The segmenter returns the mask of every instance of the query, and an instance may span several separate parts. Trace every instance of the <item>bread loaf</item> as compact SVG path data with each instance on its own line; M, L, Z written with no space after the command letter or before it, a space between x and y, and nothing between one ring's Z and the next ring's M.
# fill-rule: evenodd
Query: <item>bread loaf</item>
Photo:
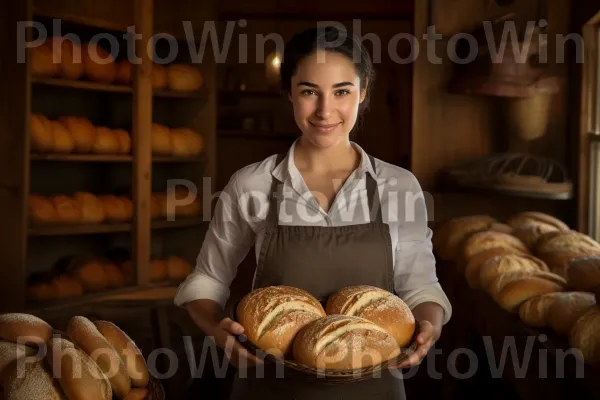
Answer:
M99 367L88 355L76 347L73 343L66 339L57 337L51 339L48 343L48 347L46 355L46 359L52 373L57 379L68 400L112 400L113 391L110 384L102 370Z
M4 341L0 341L0 382L2 382L7 374L6 371L8 366L14 361L20 358L25 357L33 357L38 353L34 348L17 343L10 342Z
M168 279L172 281L183 281L193 270L193 266L186 260L180 257L174 256L170 256L165 260L167 267L167 271Z
M92 152L96 154L118 154L121 147L120 143L116 135L113 130L102 126L98 126L100 127L96 127L96 133L95 140L94 144L92 148Z
M64 116L59 118L59 120L69 132L73 140L74 144L73 151L76 153L90 153L95 142L96 129L88 119L83 117Z
M124 273L115 265L111 263L104 263L103 265L105 273L107 280L107 288L120 288L126 286L126 278Z
M151 134L152 150L153 154L168 155L172 154L170 132L169 128L163 125L157 123L153 123L151 129Z
M541 257L542 255L559 251L587 249L600 253L600 244L590 237L582 233L571 230L566 232L560 231L549 232L540 237L536 245L535 253Z
M87 78L93 81L110 84L114 82L116 78L117 69L115 61L111 53L95 43L87 43L82 46L82 59L84 66L84 73Z
M568 292L556 299L556 300L549 309L548 322L549 326L558 334L563 336L567 336L578 318L582 316L586 311L596 304L594 295L590 293L580 292Z
M163 260L156 259L151 261L150 280L152 282L162 282L168 280L168 270L167 263Z
M108 379L111 385L113 393L119 398L124 399L131 389L131 381L125 366L118 353L90 320L82 316L74 316L68 321L67 332L70 338L87 354L94 360Z
M85 192L76 192L73 197L74 201L78 203L78 207L81 211L81 215L80 220L81 223L94 224L102 223L105 217L104 213L104 209L101 201L94 194Z
M115 83L125 85L131 84L131 72L132 66L129 60L125 59L122 59L115 62L115 66L116 70L115 75Z
M538 278L548 280L557 284L562 287L566 287L566 280L560 276L551 272L526 270L525 271L513 270L514 271L509 271L500 275L488 286L485 289L492 298L497 301L497 296L508 283L513 281L534 278Z
M324 318L317 319L301 329L293 343L293 354L296 362L315 368L325 370L345 370L363 368L379 364L399 355L401 351L396 340L383 328L374 323L363 318L343 315L329 315Z
M51 224L59 222L59 216L52 200L40 195L31 194L28 199L28 207L29 215L32 224Z
M526 272L549 271L549 270L545 263L534 256L518 254L506 254L494 257L485 262L480 269L479 280L480 287L487 291L489 287L500 275L514 271Z
M493 222L495 223L492 223L489 230L492 231L504 233L508 234L512 234L514 231L513 227L510 226L510 225L498 222Z
M152 85L153 89L165 89L168 85L167 68L161 64L153 63L152 66L151 75Z
M544 260L550 269L552 271L566 278L566 270L568 265L573 261L580 258L600 254L596 249L589 247L575 247L543 253L539 257Z
M82 62L81 47L78 43L75 43L66 37L54 36L48 42L57 58L60 62L58 65L58 76L70 80L76 80L82 77L84 72L84 67Z
M144 357L139 349L131 338L117 326L113 323L108 321L95 321L94 324L98 330L108 341L118 353L125 365L128 375L130 378L133 386L141 388L147 386L149 379L149 372Z
M171 90L185 92L199 90L203 85L203 75L195 66L186 64L172 64L167 67L167 73L168 85Z
M245 296L237 306L237 320L244 328L249 340L265 351L277 357L286 357L291 354L293 341L299 330L307 324L326 315L325 311L319 301L306 291L293 287L281 285L256 289Z
M580 349L585 362L594 365L600 365L600 335L597 333L600 332L600 307L596 306L593 306L577 320L569 334L569 343L572 348Z
M52 77L57 75L59 71L59 63L55 63L52 47L48 41L46 41L41 45L30 49L31 63L31 70L33 75L47 77Z
M126 400L143 400L147 399L148 393L148 389L144 388L133 388L125 399Z
M513 249L501 247L495 248L487 249L476 254L467 262L464 274L468 284L472 288L480 288L480 279L479 279L481 267L489 260L497 256L511 254L515 254Z
M530 326L542 328L548 326L548 319L549 309L556 300L566 292L555 292L553 293L549 293L533 297L524 302L519 308L519 316L522 321Z
M509 282L500 290L495 300L502 308L510 312L517 312L522 303L533 297L548 293L565 291L565 287L557 282L542 278L533 276L534 277L527 277Z
M506 248L512 250L516 253L530 253L528 248L517 238L509 234L493 231L476 232L466 240L463 247L463 258L467 261L480 252L492 248Z
M55 299L65 299L80 296L84 293L84 288L81 282L74 278L68 275L60 275L52 279L51 284Z
M86 292L95 292L105 290L108 286L108 278L102 262L100 260L92 259L87 262L83 262L79 265L72 265L72 276L80 282Z
M8 313L0 315L0 340L29 345L40 345L48 341L52 335L54 329L47 322L31 314L17 313Z
M32 399L39 400L71 400L66 398L61 389L58 382L54 379L48 366L41 360L29 362L23 362L17 359L11 362L6 368L2 386L4 394L5 400L28 400ZM93 397L86 398L92 400Z
M462 247L464 240L476 232L488 230L497 219L487 215L471 215L452 219L442 224L434 233L432 240L434 249L439 257L444 260L452 260L456 261L461 258Z
M591 292L596 288L600 286L600 255L595 255L593 256L586 256L574 259L569 262L565 270L565 276L571 288L577 291L586 291Z
M507 219L506 223L516 230L520 230L534 225L562 231L568 231L570 230L569 226L559 219L551 215L542 212L534 211L528 211L515 214Z
M78 202L72 198L68 196L64 195L57 195L50 197L51 202L52 201L60 222L64 224L72 224L79 223L81 219L81 209Z
M30 141L30 147L32 151L39 153L45 153L52 152L54 147L54 137L52 133L50 122L44 115L34 113L30 115L29 123Z
M336 314L362 317L378 325L383 328L393 336L401 347L407 346L410 342L415 330L415 318L407 304L397 296L390 292L376 287L364 285L346 287L339 290L328 298L325 310L328 315Z

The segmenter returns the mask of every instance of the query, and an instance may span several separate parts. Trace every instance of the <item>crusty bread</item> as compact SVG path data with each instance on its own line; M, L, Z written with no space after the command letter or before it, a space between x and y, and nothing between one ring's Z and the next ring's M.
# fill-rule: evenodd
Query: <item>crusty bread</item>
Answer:
M573 261L580 258L600 254L597 249L589 247L581 247L573 246L575 247L557 250L540 254L540 258L544 260L550 269L552 271L566 278L566 270L568 265Z
M565 276L571 288L577 291L593 291L595 288L600 287L600 255L593 255L576 258L570 261L565 268Z
M497 300L497 296L508 283L517 280L532 278L536 278L545 279L555 283L563 287L566 287L566 280L560 276L551 272L546 271L526 270L512 270L501 274L488 286L485 289L490 296L495 300Z
M3 340L16 343L20 343L26 345L37 345L42 344L48 341L52 335L54 329L48 323L38 317L30 314L18 313L8 313L0 315L0 340Z
M31 194L28 199L28 211L30 220L32 224L49 224L58 223L60 220L56 209L53 202L49 198L35 194Z
M322 370L331 369L356 369L376 365L395 357L400 354L401 350L396 341L385 329L363 318L337 314L315 320L301 329L296 338L293 345L293 353L295 361L301 364Z
M556 299L565 294L565 292L553 292L533 297L525 301L519 308L519 318L529 326L542 328L548 326L548 317L549 309L556 300Z
M468 284L472 288L480 288L480 283L479 276L481 267L489 260L497 256L509 254L515 254L514 250L512 249L501 247L493 248L487 249L476 254L467 262L464 274Z
M446 221L437 228L433 235L432 242L434 249L439 257L444 260L451 260L458 261L461 257L462 247L464 240L474 233L477 232L488 230L496 220L495 218L487 215L470 215L454 218Z
M514 228L507 224L498 222L493 222L488 230L498 232L509 234L511 234L514 232Z
M16 358L6 368L2 383L5 400L27 400L31 399L40 400L67 400L57 380L54 379L50 370L43 360L33 360L24 362ZM92 396L86 399L95 400Z
M364 285L344 287L329 297L325 310L328 315L337 314L362 317L386 329L396 340L401 348L408 345L415 331L415 318L407 304L397 296L390 292L376 287Z
M67 327L67 332L70 338L87 354L92 358L104 373L110 382L113 392L118 398L122 399L128 394L131 389L131 381L126 368L118 353L106 338L101 334L93 323L85 317L81 316L74 316L69 321Z
M526 245L514 236L506 233L493 231L486 231L475 233L466 240L463 247L463 258L468 261L476 254L487 249L501 247L510 249L517 253L523 253L528 254L530 252Z
M567 336L578 318L586 312L590 308L596 304L594 295L590 293L580 292L566 292L555 301L549 309L548 324L556 333L563 336Z
M204 83L204 79L200 70L194 66L189 64L171 64L166 67L167 71L167 75L168 87L172 90L186 92L200 89Z
M29 357L34 356L38 353L34 348L20 344L11 342L4 341L0 341L0 383L1 383L6 373L6 370L9 364L18 359L22 357Z
M70 341L64 338L54 337L48 343L46 358L52 374L58 381L64 392L69 400L112 400L113 391L110 384L105 375L96 363L88 355L78 348Z
M557 230L564 231L570 230L569 226L559 219L551 215L542 212L534 211L525 211L513 215L507 219L506 223L516 230L519 230L532 225L541 226L546 226Z
M492 258L488 260L481 266L479 276L479 286L485 290L501 275L513 271L531 272L542 271L550 271L543 261L531 255L517 254L504 254Z
M148 389L144 388L133 388L125 399L126 400L143 400L147 399L148 393Z
M140 388L144 387L148 384L149 378L149 372L144 357L139 349L131 338L117 326L113 323L108 321L95 321L94 323L98 330L116 350L124 363L133 386Z
M512 281L506 284L498 294L495 299L498 304L504 309L511 312L517 312L521 304L533 297L548 293L565 291L565 287L562 285L556 282L538 277L527 277L521 279Z
M286 357L291 355L294 338L300 329L307 324L326 315L324 308L314 296L304 290L288 286L281 285L261 288L254 290L246 295L239 303L237 309L237 321L244 327L246 335L250 341L265 351L277 357Z
M560 230L553 226L545 224L531 224L529 225L525 225L518 229L513 232L513 235L520 239L532 252L535 248L538 241L543 235L549 232L555 232Z
M596 306L593 306L577 320L569 333L569 343L572 348L580 349L585 362L594 365L600 365L600 335L597 333L600 332L600 307Z
M535 248L535 253L540 256L558 251L586 249L600 253L600 244L590 237L578 231L571 230L569 231L557 231L549 232L540 237Z

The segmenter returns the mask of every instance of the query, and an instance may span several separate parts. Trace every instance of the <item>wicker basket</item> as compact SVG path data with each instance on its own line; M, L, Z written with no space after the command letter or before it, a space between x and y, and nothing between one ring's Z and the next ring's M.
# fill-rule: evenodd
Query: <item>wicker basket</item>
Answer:
M345 370L333 370L319 369L311 367L298 363L291 359L282 359L265 352L249 340L246 335L236 335L236 339L252 354L267 363L278 364L284 368L286 374L290 373L297 376L299 374L306 379L313 379L333 384L340 383L345 383L351 381L360 381L380 376L381 373L389 368L402 362L415 352L417 347L416 338L419 332L418 323L415 327L415 331L408 347L402 349L401 354L394 358L382 363L359 369ZM239 299L229 309L229 316L232 320L237 321L236 312ZM323 300L319 301L324 304Z
M151 375L150 374L150 379L147 388L149 392L147 398L149 400L165 400L166 396L164 388L159 380Z

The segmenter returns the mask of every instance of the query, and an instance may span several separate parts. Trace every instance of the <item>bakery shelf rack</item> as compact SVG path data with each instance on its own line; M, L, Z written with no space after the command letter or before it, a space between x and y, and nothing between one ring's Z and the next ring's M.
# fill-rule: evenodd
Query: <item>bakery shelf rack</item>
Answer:
M156 216L154 194L166 194L174 180L182 180L197 187L198 202L206 189L213 191L216 174L216 62L208 56L195 63L185 43L191 40L199 43L204 21L215 21L212 2L193 3L183 2L175 7L167 0L102 1L29 0L10 3L0 17L3 25L17 27L19 21L34 21L37 26L27 28L25 38L31 43L44 28L50 43L52 36L74 34L86 45L94 35L113 35L119 44L117 52L113 47L114 64L127 58L128 51L134 51L142 64L131 64L126 83L115 78L106 80L90 76L87 71L72 80L60 73L46 74L39 71L40 54L33 48L26 49L24 62L7 63L0 77L3 97L0 108L0 211L3 222L0 245L3 262L0 272L0 308L9 312L38 309L65 309L86 303L116 299L145 300L172 298L180 279L153 279L153 261L174 256L192 265L207 224L200 206L173 220ZM99 291L86 290L78 296L52 298L46 303L30 300L30 277L51 274L59 257L84 255L111 262L107 255L116 248L125 249L134 273L133 282ZM86 118L97 132L101 127L127 132L124 151L36 151L33 147L33 114L45 115L48 121L60 123L63 117ZM83 220L79 223L55 221L40 225L32 220L30 196L37 194L47 199L62 196L70 199L79 192L122 198L129 207L128 216L122 220L96 223ZM155 151L155 123L169 128L170 132L187 130L197 134L193 152ZM166 84L155 84L153 73L158 56L164 58L166 40L156 40L156 34L170 34L179 44L175 59L164 66ZM0 47L8 54L17 54L21 49L17 29L9 29L10 33L0 38ZM130 48L124 46L130 26L139 35ZM182 21L191 21L195 33L188 38ZM169 67L176 64L186 67L171 78ZM50 137L63 139L52 125ZM184 86L171 84L169 79L184 81ZM106 49L109 42L101 39L97 45ZM208 42L204 54L214 54ZM179 149L188 149L187 145L180 141ZM65 206L57 200L54 208ZM54 31L57 21L61 32Z

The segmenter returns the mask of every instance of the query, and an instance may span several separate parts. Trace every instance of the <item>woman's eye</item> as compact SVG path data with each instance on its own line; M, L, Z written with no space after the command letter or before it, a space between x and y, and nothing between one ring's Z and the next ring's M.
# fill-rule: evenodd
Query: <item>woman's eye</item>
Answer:
M307 89L307 90L302 91L302 94L305 95L309 95L314 94L314 91L312 90Z
M342 89L335 93L339 96L349 94L349 91L345 89Z

